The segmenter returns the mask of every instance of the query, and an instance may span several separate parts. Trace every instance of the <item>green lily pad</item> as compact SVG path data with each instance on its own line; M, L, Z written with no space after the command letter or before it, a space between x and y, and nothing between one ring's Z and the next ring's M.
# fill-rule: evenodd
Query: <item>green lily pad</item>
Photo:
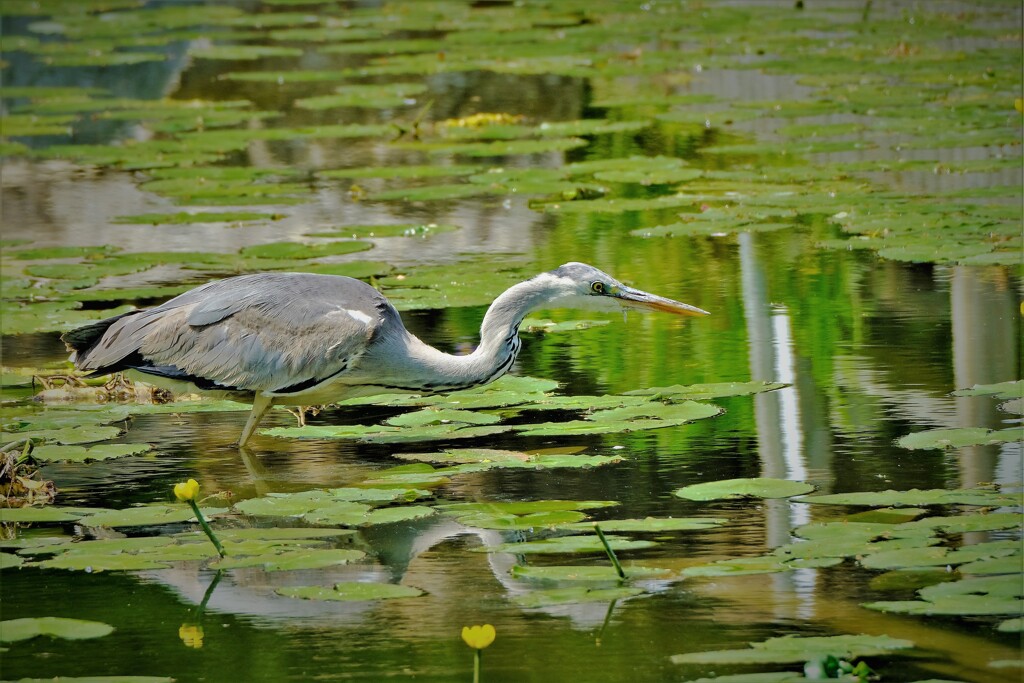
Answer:
M532 541L507 543L475 549L479 552L505 552L515 554L553 554L602 553L606 552L603 545L596 535L586 536L568 536ZM631 540L626 538L608 535L606 537L613 550L618 551L638 550L652 547L657 544L651 541Z
M811 637L788 636L773 638L757 643L751 643L752 647L748 649L726 650L690 653L671 656L672 662L678 664L754 664L799 663L818 659L827 655L849 660L870 656L886 655L915 646L912 641L882 636L859 635L811 636Z
M698 501L755 498L785 498L805 494L814 490L812 485L801 482L768 478L742 478L691 485L674 491L678 497Z
M945 547L906 548L879 552L865 556L860 561L863 567L875 569L915 568L919 567L957 565L984 559L1004 557L1019 554L1021 550L1019 542L993 541L961 547L955 550ZM1018 558L1018 569L1021 562Z
M52 637L73 640L80 640L98 638L108 635L114 631L114 627L101 622L57 617L38 617L7 620L0 622L0 642L17 642L45 635Z
M45 445L34 448L31 454L34 459L43 461L84 462L117 458L138 455L152 450L152 446L148 444L102 444L88 448L76 446Z
M18 438L37 439L54 442L61 445L71 445L109 440L115 438L121 434L121 430L117 427L109 426L75 426L53 429L18 432Z
M320 110L344 107L362 107L391 108L416 104L415 96L427 91L427 85L422 83L389 83L385 84L352 84L338 87L334 90L336 94L304 98L295 101L295 106L301 109Z
M467 526L487 529L506 530L525 530L544 529L564 527L580 521L586 517L583 513L574 511L547 511L520 515L516 515L505 513L473 512L464 513L457 516L457 521Z
M676 385L665 387L656 387L625 392L626 395L637 395L667 397L672 398L684 398L694 400L704 400L714 398L749 395L768 391L772 391L788 386L782 383L772 382L753 381L744 383L738 382L731 382L685 385Z
M961 565L957 568L960 573L966 575L976 575L997 574L1020 573L1024 565L1024 561L1019 554L1015 553L1000 557L975 560Z
M500 421L499 416L466 410L446 409L436 409L428 408L418 411L399 415L388 419L385 423L392 426L403 427L419 427L427 425L432 425L453 423L474 424L479 425L494 424Z
M652 532L685 531L713 529L727 522L725 518L706 518L702 517L680 518L661 518L647 517L642 519L624 519L600 520L600 526L603 531L616 532ZM588 524L577 524L567 527L575 530L584 531L588 530Z
M321 244L306 244L295 242L279 242L262 244L244 248L239 253L244 257L252 257L264 259L306 259L347 254L367 250L373 247L372 243L361 241L348 240L350 241L337 241Z
M591 588L583 586L578 587L531 591L513 598L513 602L520 607L528 609L533 609L559 605L598 602L608 602L637 596L645 593L642 589L624 586L612 588Z
M511 573L513 577L548 582L610 582L617 583L621 580L613 566L523 566L517 565L512 568ZM628 565L623 567L628 579L664 577L671 574L670 570L659 568Z
M767 555L765 556L719 560L708 564L688 567L681 572L684 577L712 577L776 573L792 571L799 569L828 567L837 565L843 561L843 557L821 557L786 559L778 555Z
M325 491L315 490L290 494L270 494L264 497L245 500L235 504L234 509L248 515L278 517L299 517L317 508L330 506L339 512L362 514L370 510L370 506L365 504L347 501L339 501Z
M377 237L427 237L460 229L458 226L432 223L424 224L407 224L369 225L359 225L345 226L334 230L306 233L310 237L347 238L354 239L364 237L372 238Z
M47 523L76 521L84 516L84 512L77 512L75 508L67 508L48 506L43 507L27 506L19 508L0 508L0 522L7 523Z
M997 627L998 632L1017 633L1024 632L1024 617L1020 617L1016 618L1010 619L1001 622Z
M378 166L338 169L319 171L316 175L320 178L333 179L337 178L346 179L379 178L388 179L409 179L468 176L481 172L485 167L474 165L438 164L429 165Z
M251 45L214 45L190 50L190 55L197 59L224 60L255 60L270 57L298 57L303 55L303 49L277 46Z
M433 508L425 506L408 506L379 508L366 511L361 513L353 511L345 511L334 506L315 509L304 514L303 518L310 524L318 524L352 526L370 526L415 520L427 517L437 513Z
M1004 494L985 489L966 489L956 490L934 489L922 490L913 489L906 491L857 492L803 497L798 502L837 505L864 506L907 506L911 507L935 505L1015 506L1020 504L1021 494Z
M1020 528L1024 525L1024 517L1021 513L1008 512L1004 513L977 513L949 516L939 516L929 517L899 524L895 529L902 530L924 528L928 528L948 534L958 534L977 531L990 531Z
M267 220L275 220L279 217L269 213L246 211L214 212L183 212L169 213L152 213L132 215L124 215L116 217L112 222L126 224L135 224L158 225L164 224L173 225L203 223L234 223Z
M24 560L22 557L8 553L0 553L0 569L17 568L24 564Z
M963 389L952 392L953 396L993 396L997 398L1004 399L1019 398L1024 397L1024 380L1017 380L991 384L975 385L968 389Z
M925 615L974 616L1020 614L1024 609L1024 600L1014 600L1003 597L994 597L986 595L965 595L961 596L937 598L933 601L916 600L904 601L880 601L861 604L866 608L889 613Z
M255 567L268 571L281 571L317 569L350 563L362 559L366 555L362 551L351 549L315 549L303 548L277 553L240 557L229 556L211 563L210 567L216 569L231 569L247 567Z
M958 428L929 430L906 435L897 440L898 445L910 449L927 449L956 448L968 446L1005 443L1024 440L1024 431L1019 427L1014 427L1001 430L995 430L980 428Z
M337 583L333 588L320 586L291 586L278 588L276 592L280 595L287 597L315 600L332 601L367 601L385 599L407 598L422 596L424 592L414 587L401 585L355 582Z
M121 510L104 510L88 516L84 523L89 526L115 527L146 526L187 522L194 519L194 514L190 506L182 505L171 506L163 505L147 505ZM227 508L200 508L203 515L208 519L227 512Z

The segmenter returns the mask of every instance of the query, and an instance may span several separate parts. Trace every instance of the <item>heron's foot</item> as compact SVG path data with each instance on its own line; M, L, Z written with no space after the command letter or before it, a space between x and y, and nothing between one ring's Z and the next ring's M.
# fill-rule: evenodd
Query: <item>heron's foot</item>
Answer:
M298 427L306 427L306 417L307 413L312 416L316 416L322 411L322 406L297 406L295 410L287 408L285 410L296 417Z
M53 375L35 375L34 379L38 381L44 390L48 390L61 387L68 388L81 388L87 386L84 380L80 377L69 374L55 374Z

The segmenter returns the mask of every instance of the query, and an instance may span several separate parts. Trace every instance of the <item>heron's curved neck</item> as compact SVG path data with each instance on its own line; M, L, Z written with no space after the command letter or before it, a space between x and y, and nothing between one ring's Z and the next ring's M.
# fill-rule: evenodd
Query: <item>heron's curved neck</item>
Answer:
M445 353L425 344L414 350L415 362L422 367L423 388L428 390L443 391L486 384L507 372L517 357L521 344L518 334L520 324L529 312L551 301L556 295L554 290L545 283L543 275L515 285L497 297L488 309L481 325L479 346L471 353L459 356Z

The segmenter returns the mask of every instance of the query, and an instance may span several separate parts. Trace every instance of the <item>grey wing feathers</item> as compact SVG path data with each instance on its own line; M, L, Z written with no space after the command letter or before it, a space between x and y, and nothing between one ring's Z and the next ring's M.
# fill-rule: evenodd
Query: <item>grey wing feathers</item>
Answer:
M136 353L151 366L176 368L188 375L225 387L254 391L295 391L311 386L350 367L364 351L380 327L383 312L391 305L375 289L357 280L335 276L278 273L249 275L208 283L152 309L137 312L114 322L96 345L78 354L77 363L81 369L94 370L114 366Z

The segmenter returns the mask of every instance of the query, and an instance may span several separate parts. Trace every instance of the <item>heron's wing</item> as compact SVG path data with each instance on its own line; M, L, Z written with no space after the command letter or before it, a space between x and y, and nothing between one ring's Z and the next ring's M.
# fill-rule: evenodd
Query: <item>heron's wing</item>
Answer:
M253 391L293 392L308 388L351 367L378 332L390 304L376 290L362 282L348 278L303 274L262 274L227 279L203 285L157 307L117 320L95 346L79 359L79 367L96 370L117 365L130 365L131 357L160 374L196 379L222 387Z

